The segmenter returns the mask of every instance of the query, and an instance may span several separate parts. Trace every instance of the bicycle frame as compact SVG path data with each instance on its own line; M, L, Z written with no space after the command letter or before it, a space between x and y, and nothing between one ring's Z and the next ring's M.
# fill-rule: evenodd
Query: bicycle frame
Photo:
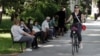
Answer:
M75 27L72 33L72 55L74 56L75 52L79 53L78 52L78 50L79 46L77 33L76 31L77 31Z

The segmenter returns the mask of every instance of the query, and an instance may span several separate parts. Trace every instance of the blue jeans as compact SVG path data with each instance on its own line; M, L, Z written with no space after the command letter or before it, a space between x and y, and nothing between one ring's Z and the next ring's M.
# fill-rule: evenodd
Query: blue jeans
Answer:
M18 41L21 42L26 42L26 48L30 48L33 41L33 38L28 36L24 36Z
M81 32L82 30L82 24L80 23L75 23L77 24L72 24L71 28L72 27L75 26L78 30L77 29L78 41L81 42L82 40ZM72 36L73 31L71 29L71 38Z

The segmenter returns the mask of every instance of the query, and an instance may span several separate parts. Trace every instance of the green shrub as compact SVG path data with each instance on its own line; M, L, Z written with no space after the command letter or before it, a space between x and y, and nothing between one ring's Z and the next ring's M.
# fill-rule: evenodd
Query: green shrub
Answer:
M5 15L3 15L3 19L0 25L0 32L9 32L12 25L12 22L10 21L10 17Z
M37 6L35 7L26 8L21 14L20 17L25 19L26 21L27 19L27 18L31 17L33 20L37 20L41 23L45 18L47 16L52 16L58 11L59 7L55 4L52 3L48 4L50 3L39 2L35 5Z
M34 12L33 16L35 20L39 21L41 24L42 22L45 18L43 14L40 10L41 9L36 9Z
M66 7L66 13L67 19L70 17L71 13L71 11L69 7Z
M42 8L42 11L45 17L48 16L52 16L58 11L59 7L55 4L46 4L46 6L43 10Z

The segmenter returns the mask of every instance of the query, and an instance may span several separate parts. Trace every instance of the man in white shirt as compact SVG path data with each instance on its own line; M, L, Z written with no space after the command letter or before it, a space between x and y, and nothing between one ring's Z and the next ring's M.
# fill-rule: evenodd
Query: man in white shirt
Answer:
M44 37L45 41L48 41L48 37L47 37L49 30L49 25L50 17L46 17L46 20L43 21L42 26L42 30L44 33Z
M25 42L26 42L26 51L32 51L32 49L30 48L33 41L34 36L31 35L23 31L20 27L20 20L14 20L14 24L11 28L11 32L14 38L14 41Z
M42 31L45 32L49 29L49 23L50 17L46 17L46 20L43 21L42 26Z

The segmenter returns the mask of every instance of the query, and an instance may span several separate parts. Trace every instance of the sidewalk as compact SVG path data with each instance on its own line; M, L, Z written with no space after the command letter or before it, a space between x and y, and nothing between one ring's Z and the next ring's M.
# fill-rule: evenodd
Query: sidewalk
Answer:
M56 38L58 39L53 40L50 42L46 44L42 45L40 45L41 48L37 50L33 50L32 52L25 52L18 55L19 56L72 56L71 51L71 44L69 43L70 41L70 36L69 38L70 31L62 37ZM78 54L75 55L78 56L100 56L100 21L94 21L91 20L87 21L87 23L85 23L87 26L87 30L82 32L83 40L83 49L80 49Z

